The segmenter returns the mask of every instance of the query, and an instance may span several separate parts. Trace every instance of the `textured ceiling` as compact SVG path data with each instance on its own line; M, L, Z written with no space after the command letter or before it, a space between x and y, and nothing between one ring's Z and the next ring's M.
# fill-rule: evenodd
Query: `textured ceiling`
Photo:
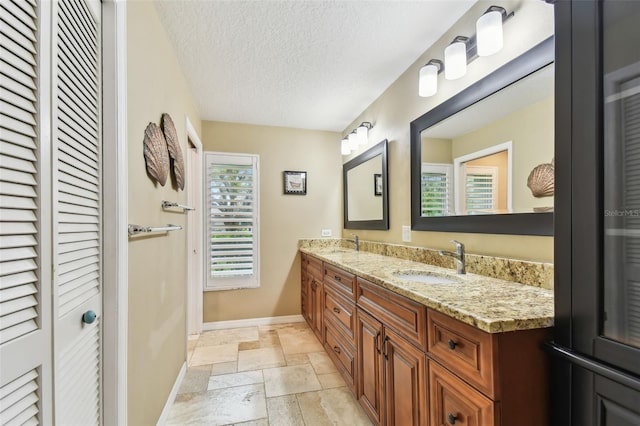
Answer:
M173 44L203 119L324 130L341 131L390 86L405 70L473 5L476 0L370 1L327 1L305 0L277 1L156 0L156 8Z

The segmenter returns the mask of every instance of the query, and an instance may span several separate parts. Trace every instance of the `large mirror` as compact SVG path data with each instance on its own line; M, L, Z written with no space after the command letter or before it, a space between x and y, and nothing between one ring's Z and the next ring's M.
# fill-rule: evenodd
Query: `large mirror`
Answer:
M447 101L412 122L411 129L412 229L417 230L512 234L553 235L554 129L554 40L550 38Z
M387 158L388 152L388 143L386 139L349 161L343 165L344 207L344 229L360 229L383 230L389 229L388 210L388 183L387 172L388 162Z

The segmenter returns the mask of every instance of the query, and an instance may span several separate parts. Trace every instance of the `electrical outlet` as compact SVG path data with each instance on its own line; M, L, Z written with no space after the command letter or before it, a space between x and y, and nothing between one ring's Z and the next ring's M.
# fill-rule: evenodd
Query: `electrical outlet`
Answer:
M324 237L331 237L332 235L332 230L330 229L322 229L321 232L321 236Z
M406 226L402 226L402 241L405 242L411 242L411 228L412 227L404 225Z

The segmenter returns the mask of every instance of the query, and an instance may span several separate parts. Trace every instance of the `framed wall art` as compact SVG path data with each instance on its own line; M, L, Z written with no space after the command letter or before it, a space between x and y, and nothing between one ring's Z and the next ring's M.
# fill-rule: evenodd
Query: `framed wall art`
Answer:
M283 171L283 189L284 194L299 195L306 195L307 191L307 171Z

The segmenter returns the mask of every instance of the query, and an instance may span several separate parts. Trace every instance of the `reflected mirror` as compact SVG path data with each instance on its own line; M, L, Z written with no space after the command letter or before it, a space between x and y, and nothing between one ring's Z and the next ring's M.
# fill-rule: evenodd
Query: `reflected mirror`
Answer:
M411 123L412 165L412 227L416 230L428 230L541 235L552 235L553 188L554 176L554 90L553 39L549 39L524 54Z
M349 229L370 229L375 230L388 229L388 196L387 173L387 160L388 142L385 140L354 158L343 165L344 205L344 228Z

